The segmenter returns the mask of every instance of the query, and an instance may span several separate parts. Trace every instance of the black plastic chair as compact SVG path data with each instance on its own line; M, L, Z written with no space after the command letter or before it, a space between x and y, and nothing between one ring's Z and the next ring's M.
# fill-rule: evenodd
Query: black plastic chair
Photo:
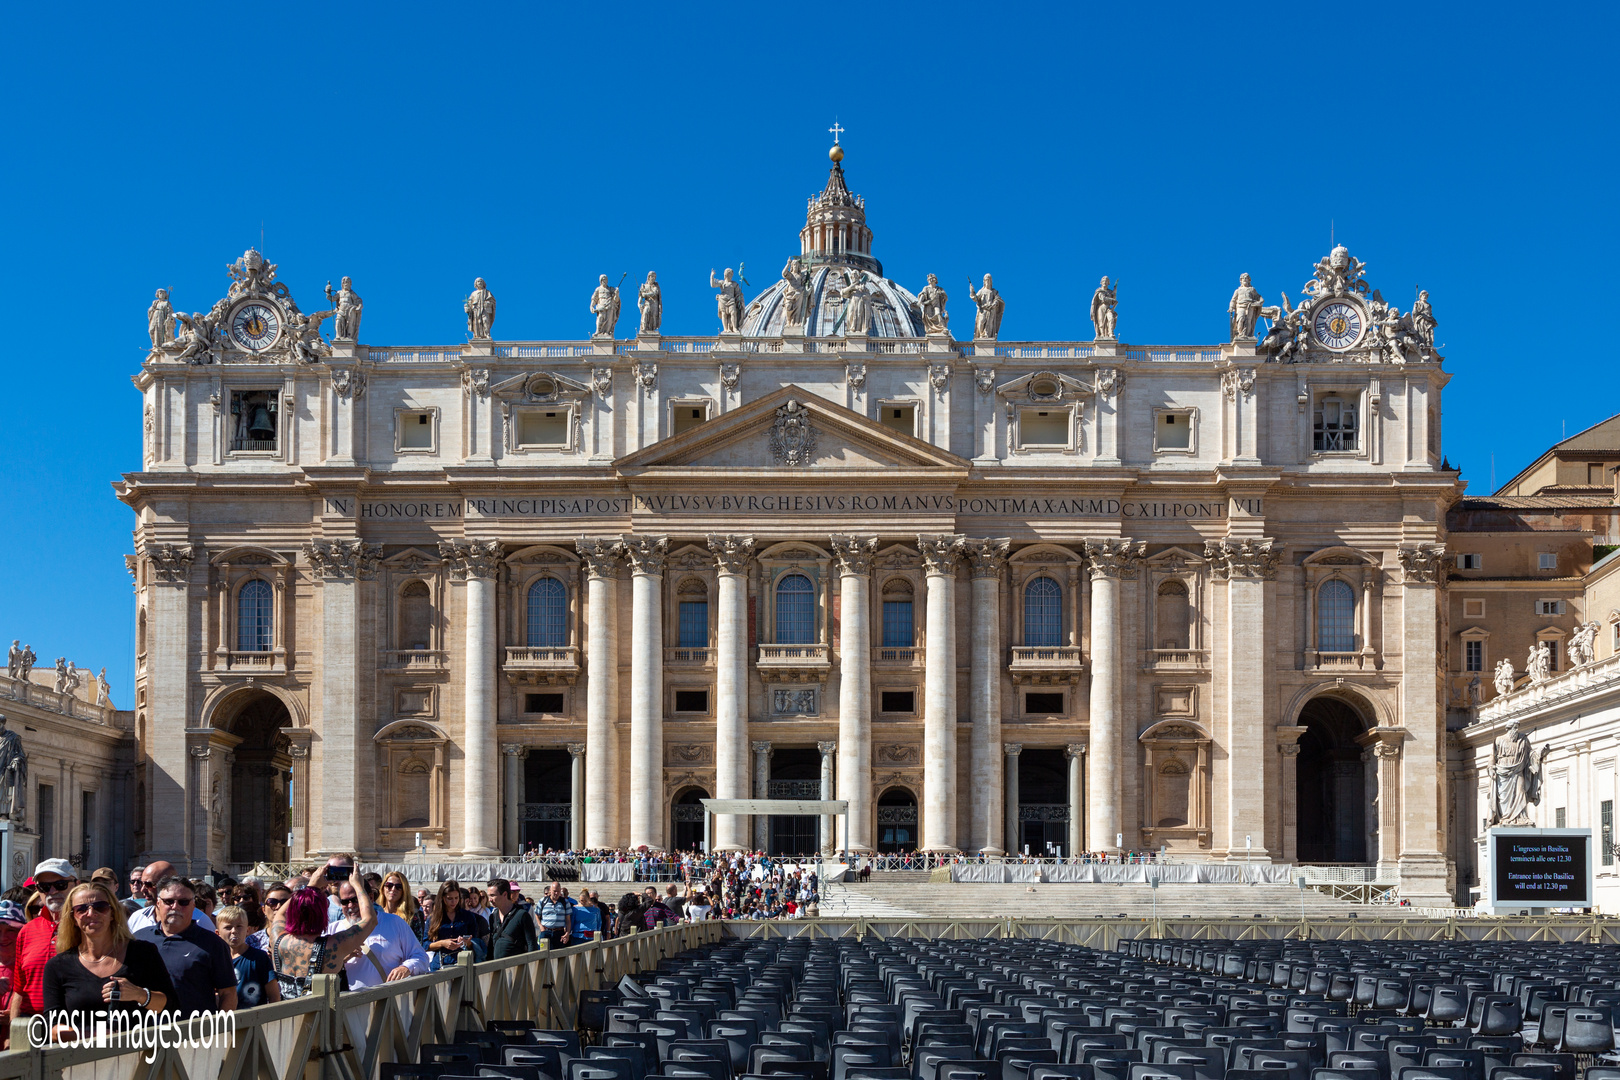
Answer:
M460 1071L470 1075L475 1074L477 1065L484 1063L483 1047L473 1043L457 1043L453 1044L424 1044L419 1048L418 1061L422 1064L434 1064L448 1067L455 1066L468 1066Z
M1485 1080L1486 1060L1482 1051L1476 1050L1459 1049L1454 1047L1436 1047L1425 1052L1422 1063L1425 1067L1462 1067L1468 1070L1468 1080Z
M631 1062L623 1059L607 1059L587 1061L581 1058L575 1058L568 1061L566 1080L631 1080L632 1076Z
M554 1046L564 1059L581 1056L581 1043L578 1031L547 1029L531 1029L524 1034L525 1042L533 1046Z
M828 1062L822 1061L793 1061L776 1059L764 1061L766 1075L786 1075L806 1077L810 1080L829 1080Z
M1562 1034L1556 1045L1558 1051L1583 1055L1594 1055L1615 1049L1615 1035L1610 1013L1606 1010L1598 1010L1580 1006L1570 1006L1565 1015Z
M1079 1064L1038 1064L1031 1069L1030 1080L1094 1080L1094 1073L1090 1066Z
M1434 1067L1418 1065L1402 1067L1396 1074L1396 1080L1468 1080L1467 1069L1459 1067Z
M508 1045L503 1050L503 1065L533 1068L539 1072L542 1080L563 1080L566 1071L562 1063L561 1056L555 1047L543 1047L525 1044Z
M1574 1054L1542 1052L1540 1053L1523 1053L1515 1055L1512 1062L1514 1066L1534 1065L1554 1067L1558 1070L1553 1080L1576 1080L1577 1070Z
M641 1045L622 1045L620 1046L595 1046L586 1051L583 1060L593 1063L607 1061L626 1061L630 1068L630 1080L642 1080L657 1067L656 1059L651 1061Z
M732 1073L728 1062L709 1058L673 1060L663 1063L662 1075L668 1077L704 1078L704 1080L730 1080Z
M451 1066L447 1065L427 1063L407 1063L387 1062L380 1065L380 1080L439 1080L450 1071Z

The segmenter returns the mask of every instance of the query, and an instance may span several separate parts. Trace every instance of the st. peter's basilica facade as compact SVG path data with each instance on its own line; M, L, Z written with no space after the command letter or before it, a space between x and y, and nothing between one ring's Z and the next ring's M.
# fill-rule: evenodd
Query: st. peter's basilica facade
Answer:
M1426 293L1406 315L1386 303L1342 246L1316 264L1298 301L1270 305L1245 279L1230 299L1231 340L1202 346L1137 347L1106 278L1076 322L1089 341L1009 342L993 280L951 297L886 280L838 153L782 278L749 301L731 271L715 278L720 333L668 337L656 278L618 290L603 279L591 299L596 336L558 343L495 337L496 299L481 280L464 302L468 341L424 350L361 345L362 298L346 278L321 312L303 313L275 268L252 250L233 266L227 294L208 313L176 314L162 292L149 313L152 352L135 380L144 400L144 461L118 487L136 518L138 849L198 868L342 850L394 857L418 844L441 856L514 853L521 845L691 847L709 832L716 847L1061 851L1165 848L1184 857L1381 864L1418 900L1448 901L1441 642L1444 514L1460 487L1440 456L1442 368ZM701 797L848 799L848 820L704 818Z

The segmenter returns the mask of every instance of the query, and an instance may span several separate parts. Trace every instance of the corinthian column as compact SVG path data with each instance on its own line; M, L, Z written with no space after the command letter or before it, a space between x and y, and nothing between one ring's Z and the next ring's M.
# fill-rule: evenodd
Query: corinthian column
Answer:
M925 566L927 591L924 729L924 791L923 850L946 852L956 851L956 727L955 568L965 542L958 534L919 535L918 540Z
M1442 767L1444 730L1443 692L1434 665L1417 661L1434 650L1446 570L1446 550L1443 544L1424 542L1398 548L1397 555L1402 566L1401 627L1403 658L1401 684L1401 720L1409 732L1398 759L1389 757L1380 772L1380 783L1399 770L1399 863L1402 895L1416 904L1448 902L1445 860L1442 843L1447 776ZM1394 840L1380 831L1380 863L1393 857Z
M1265 720L1266 689L1269 684L1267 636L1265 618L1265 581L1274 579L1280 550L1268 538L1230 538L1206 542L1205 551L1217 579L1226 579L1224 646L1226 662L1225 740L1234 769L1228 771L1228 816L1224 831L1228 858L1242 845L1246 857L1269 862L1267 811L1270 798L1265 767L1274 736L1267 731ZM1240 779L1236 769L1246 770Z
M623 544L615 539L581 538L575 546L587 569L587 612L586 673L587 718L584 776L584 847L607 848L618 846L616 812L618 755L613 711L614 689L618 668L614 612L617 572L623 553Z
M667 556L668 538L626 534L623 539L632 574L631 777L631 808L630 847L662 848L663 775L662 762L662 573Z
M971 741L970 774L972 786L969 848L995 855L1007 849L1003 826L1001 776L996 750L1001 738L1000 673L1001 648L999 606L1002 571L1011 542L1005 538L969 538L964 546L972 577L972 639L970 645L970 697Z
M1090 636L1092 653L1089 711L1090 731L1087 786L1091 799L1088 849L1095 851L1118 850L1118 835L1123 833L1123 704L1121 696L1120 579L1135 576L1139 562L1145 553L1145 543L1120 538L1085 541L1085 551L1091 571L1092 589Z
M495 677L496 671L495 581L502 551L498 541L462 541L440 543L440 553L450 564L453 577L465 580L464 640L463 779L463 855L493 856L499 852L499 777L497 769Z
M853 851L873 851L871 759L871 675L870 580L873 558L879 543L877 536L833 535L831 541L840 576L839 713L837 772L837 798L848 801L845 844Z
M718 575L718 600L716 694L716 799L748 799L750 780L748 755L747 634L747 568L754 549L753 536L710 535L706 542L714 554ZM747 818L743 815L728 814L715 817L714 849L723 851L740 850L746 846Z
M571 779L570 849L577 852L586 847L585 836L585 768L584 761L587 748L585 744L571 743L566 746L571 758Z

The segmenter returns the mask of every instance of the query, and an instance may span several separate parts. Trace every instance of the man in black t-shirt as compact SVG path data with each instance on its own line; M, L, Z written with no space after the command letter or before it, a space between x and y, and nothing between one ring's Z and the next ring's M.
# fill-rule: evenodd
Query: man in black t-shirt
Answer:
M519 898L511 889L510 883L504 879L497 878L489 880L487 892L491 902L500 914L500 925L493 933L492 958L499 958L538 950L537 930L531 908L525 903L518 902Z
M186 1018L201 1012L233 1011L237 1004L236 977L229 946L214 933L204 930L193 921L195 891L187 878L169 876L159 882L156 889L157 925L137 932L133 937L155 943L176 988L176 998L169 1001L169 1008Z

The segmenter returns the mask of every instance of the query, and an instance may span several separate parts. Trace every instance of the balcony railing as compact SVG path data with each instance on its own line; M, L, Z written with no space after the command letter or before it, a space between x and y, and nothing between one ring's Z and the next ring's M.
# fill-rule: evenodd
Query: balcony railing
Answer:
M1315 666L1322 669L1355 670L1362 669L1365 665L1367 658L1361 651L1349 652L1325 652L1319 651L1315 653L1316 661Z
M678 646L664 648L664 660L666 665L685 666L708 666L714 662L716 650L705 647L688 647Z
M1010 649L1011 659L1009 667L1015 683L1049 684L1064 683L1077 683L1084 669L1083 650L1078 646L1015 646Z
M425 650L386 650L382 652L384 670L419 672L435 672L447 670L449 662L448 651Z
M1206 651L1199 649L1191 649L1169 648L1144 650L1144 662L1146 666L1157 669L1202 668L1206 663Z
M508 646L505 651L504 673L512 684L548 685L571 684L577 679L579 671L578 648L573 646L550 647Z
M872 649L872 662L877 665L886 666L914 666L924 661L924 650L915 647L879 646Z
M769 682L805 682L822 681L830 667L829 646L825 644L760 644L757 666L763 680Z
M278 673L284 670L285 654L281 652L264 650L230 650L224 653L224 667L231 672L264 673Z

